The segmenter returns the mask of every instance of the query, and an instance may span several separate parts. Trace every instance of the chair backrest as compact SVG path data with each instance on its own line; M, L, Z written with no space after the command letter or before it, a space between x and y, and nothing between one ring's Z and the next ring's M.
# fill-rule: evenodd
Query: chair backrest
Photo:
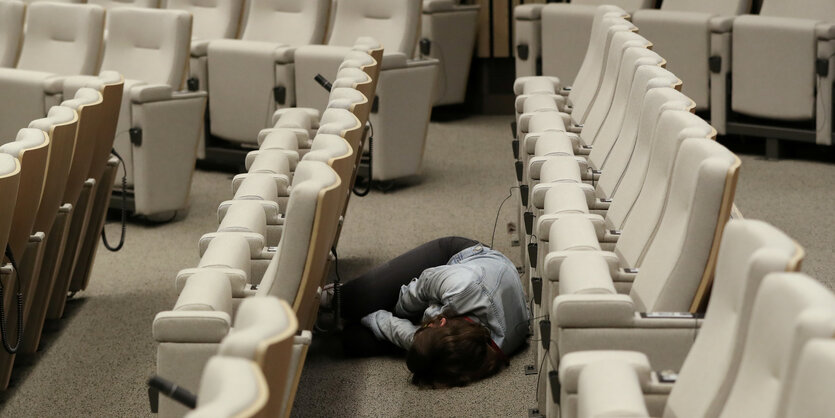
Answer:
M183 10L192 14L193 20L192 38L198 40L205 40L235 38L239 32L245 0L165 0L165 8Z
M778 411L786 406L781 401L781 392L794 378L801 350L808 341L817 338L831 339L835 334L835 297L831 291L814 279L799 273L772 273L766 277L759 289L746 335L738 371L720 417L734 417L745 416L758 417L779 416Z
M335 0L333 24L328 35L328 45L353 46L359 37L374 37L384 48L387 53L402 53L409 57L413 55L420 31L422 0Z
M269 416L264 409L272 395L270 391L263 373L255 363L250 360L231 357L215 356L210 358L203 370L197 401L197 408L184 415L189 418L230 417L244 417Z
M672 110L663 113L658 121L643 183L634 190L623 190L613 202L610 208L612 216L607 216L607 224L611 228L623 231L623 239L619 239L616 251L629 267L640 267L646 247L652 240L662 213L676 159L682 142L689 138L700 138L713 139L716 131L701 118L689 112L681 110Z
M102 93L104 114L102 122L99 126L95 147L93 151L88 178L100 179L104 171L112 149L117 127L122 100L124 83L124 79L121 74L113 71L104 71L99 76L94 86Z
M17 61L18 54L23 36L23 29L25 9L25 3L17 1L4 1L0 3L0 67L14 67Z
M364 131L364 127L360 122L358 117L348 110L337 108L328 108L323 112L317 134L333 134L344 138L351 146L356 157L359 158L361 153L359 149Z
M28 6L24 38L16 68L67 75L82 74L94 74L97 70L102 47L104 24L104 9L95 5L40 2Z
M831 388L835 386L835 339L816 339L808 342L801 353L798 368L791 383L784 385L785 389L781 398L781 409L786 413L777 416L790 418L827 417L835 408L835 399L831 395Z
M160 8L160 0L86 0L92 4L96 4L109 10L119 8Z
M835 21L835 2L828 0L763 0L759 14L765 16L796 18L808 19L822 21Z
M634 25L622 18L604 18L604 22L607 26L607 31L603 39L607 46L605 50L606 54L602 56L599 65L592 64L589 74L582 84L573 86L568 98L573 106L572 113L572 119L580 124L584 123L590 106L595 100L602 84L606 77L612 76L617 77L617 73L607 75L605 71L608 60L613 54L619 58L623 53L622 49L628 41L638 38L623 37L623 32L633 32L637 31Z
M643 261L630 293L631 297L639 311L670 312L697 311L703 300L696 300L700 290L712 281L716 258L723 229L730 215L740 163L738 157L714 141L701 138L691 138L682 143L675 162L669 190L655 235L642 257ZM624 230L622 238L630 231Z
M699 1L679 0L664 0L661 5L661 10L706 13L715 14L723 16L734 16L750 12L752 0L703 0Z
M118 71L127 79L139 80L154 84L166 84L178 90L184 82L190 50L192 17L188 12L177 10L168 10L129 8L121 8L109 11L108 15L106 48L102 63L102 70Z
M328 16L332 0L250 0L245 7L247 7L245 25L242 29L241 38L245 40L272 42L294 46L298 46L323 43Z
M674 88L661 87L649 90L642 99L639 112L636 108L630 108L624 128L606 161L606 167L596 186L598 195L608 198L620 197L621 191L630 199L634 199L640 191L644 181L660 118L663 113L669 111L692 110L695 106L694 102ZM619 209L607 216L612 218L614 224L621 224L627 213L618 214ZM621 204L623 209L628 210L635 201Z
M605 123L618 125L615 130L619 131L622 124L627 100L636 71L640 66L647 65L660 66L665 62L659 55L646 48L652 44L638 34L630 32L622 32L616 35L631 38L626 44L635 46L621 49L621 54L611 54L607 60L606 73L597 98L589 109L581 134L584 143L593 145L599 132Z
M804 255L802 248L783 232L765 222L752 220L730 221L724 232L717 267L715 285L702 327L680 371L678 380L666 404L667 416L690 417L717 416L721 410L739 366L745 329L750 322L755 296L762 282L768 273L786 271L797 271Z
M285 226L276 253L273 257L265 273L258 290L258 295L273 295L292 304L302 330L310 327L315 319L315 309L318 305L315 300L316 289L322 284L327 264L327 255L330 250L338 221L340 194L340 181L335 171L323 163L315 161L303 161L297 165L285 215Z
M46 173L42 180L44 184L43 193L37 213L33 231L49 233L62 201L67 184L67 179L72 161L73 151L75 147L78 122L78 113L69 107L53 106L49 111L47 117L33 121L29 124L29 128L39 129L47 133L50 139L49 154Z
M271 296L258 296L248 298L242 302L237 312L234 326L229 335L224 338L220 345L218 352L221 356L235 357L255 361L264 373L271 395L264 409L267 416L280 416L282 397L287 385L290 368L294 336L298 327L298 323L290 305Z
M21 169L20 179L9 240L9 245L14 255L21 257L32 231L43 191L49 155L50 139L46 133L38 129L25 128L19 131L15 141L0 146L0 152L16 157L20 161Z
M64 101L60 106L69 107L78 113L78 125L74 150L72 154L72 160L67 179L67 183L62 202L75 204L81 192L84 183L87 179L99 134L101 124L105 123L106 109L104 108L103 97L98 90L90 88L81 88L76 93L73 99Z
M612 104L614 115L607 118L595 137L593 142L594 146L588 157L591 166L599 170L608 171L607 166L608 157L620 141L621 136L625 137L624 143L618 151L623 152L631 151L634 146L641 114L642 106L647 93L654 88L664 87L674 89L682 83L673 73L661 67L664 63L663 59L658 65L651 64L643 65L636 70L630 85L624 73L618 83L618 91L622 84L629 89L626 93L626 97L619 93L616 97L616 101ZM643 54L652 53L642 59L642 62L651 61L660 58L651 51L640 48L634 48L629 51ZM620 157L628 159L628 155ZM623 172L617 172L618 177Z
M13 216L18 193L21 171L20 163L15 157L4 153L0 153L0 197L0 232L0 250L4 251L8 242L11 227L14 220ZM1 262L3 257L0 257Z
M655 3L655 0L573 0L571 4L588 5L613 5L622 8L627 11L632 11L644 8L652 8Z

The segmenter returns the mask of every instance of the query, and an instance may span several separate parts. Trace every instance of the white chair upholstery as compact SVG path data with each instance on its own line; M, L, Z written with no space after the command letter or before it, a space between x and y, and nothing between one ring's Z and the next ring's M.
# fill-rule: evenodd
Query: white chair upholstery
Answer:
M588 404L587 396L596 401L598 409L606 409L629 402L632 406L645 400L647 408L635 416L658 416L661 412L653 410L667 402L662 417L751 416L785 416L790 404L792 387L800 373L810 373L808 356L820 359L831 358L831 340L835 326L835 296L818 282L802 274L774 272L766 276L759 288L747 288L745 292L755 291L755 297L749 298L747 303L753 305L750 316L731 337L725 336L723 341L712 341L699 344L701 348L713 344L722 345L721 350L714 346L714 351L733 351L740 364L732 365L727 375L710 370L718 365L713 358L706 358L702 368L683 370L673 388L668 402L664 398L671 384L657 381L654 374L647 373L649 365L645 358L640 361L640 353L619 352L577 353L567 356L573 367L560 368L560 379L575 387L577 376L583 381L586 367L595 363L601 363L596 367L615 366L618 373L611 378L617 381L601 384L594 370L582 385L578 405ZM812 403L801 406L802 416L827 416L813 414L817 406L829 401L825 396ZM718 388L720 396L718 401L706 394L715 393ZM640 390L636 393L633 381L637 376ZM720 367L728 362L728 356L721 356ZM679 399L678 405L671 406L672 399ZM696 342L708 340L700 334ZM569 410L564 416L575 416ZM633 372L621 371L624 366ZM607 388L611 393L600 392ZM824 362L821 367L825 368L829 365Z
M434 105L458 104L465 102L466 90L477 30L478 18L480 6L476 4L461 4L457 1L451 0L423 0L421 27L421 37L430 41L430 52L428 56L440 60L440 67L437 81Z
M0 194L4 197L0 204L0 247L5 251L13 221L14 221L13 215L17 198L21 172L20 162L13 156L4 153L0 153Z
M16 68L0 68L0 97L15 98L13 102L3 105L3 110L0 114L0 137L11 137L32 120L44 117L51 106L60 104L64 76L80 74L92 74L97 71L102 47L102 35L104 27L104 10L93 5L63 4L44 2L30 5L26 14L25 34Z
M205 92L179 92L184 83L191 36L191 16L183 11L130 8L114 9L108 13L108 33L107 46L102 63L102 70L116 70L125 76L125 85L114 148L125 160L128 186L133 195L135 214L169 218L169 213L186 208L205 106Z
M5 1L0 4L0 68L4 68L14 67L16 63L21 42L23 35L23 31L25 8L25 3L16 1Z
M835 19L835 4L827 1L773 1L765 0L758 16L746 15L735 19L733 26L732 93L730 109L739 114L750 117L775 120L777 125L804 121L809 125L810 138L814 135L815 142L822 145L830 145L832 141L831 91L835 76ZM775 100L771 92L764 86L765 82L780 87L779 100ZM829 66L829 71L823 72L816 66L818 61ZM719 131L724 132L725 126L718 124ZM774 56L780 56L779 63L773 61ZM723 101L712 106L726 105ZM754 124L763 125L762 120Z
M218 40L210 43L208 50L208 89L211 93L211 134L226 140L242 143L252 143L260 130L268 126L271 116L277 107L286 107L295 105L293 56L297 46L321 43L324 38L330 0L257 0L249 3L247 19L240 40Z
M125 8L131 7L132 8L160 8L160 0L86 0L91 4L98 4L106 9Z
M192 411L184 415L188 418L225 418L258 416L272 396L269 390L264 374L253 361L231 357L215 356L209 360L202 374L200 389L197 400L197 407Z
M654 50L665 57L669 64L668 68L679 76L683 81L683 92L694 100L698 110L709 109L712 94L723 98L726 94L727 62L730 58L730 38L734 16L750 12L752 0L718 0L694 2L685 0L669 0L662 3L660 10L636 10L632 20L640 29L643 35L654 41ZM723 61L723 70L712 72L709 68L710 57L717 57ZM718 89L715 93L711 89Z
M192 14L193 20L192 38L189 65L189 76L197 81L197 89L207 90L208 81L207 57L209 41L219 39L233 39L237 37L240 31L245 0L221 0L210 2L195 0L166 0L164 8L183 10Z
M804 347L800 355L799 364L793 380L790 384L785 384L783 394L781 398L781 411L785 413L777 415L791 418L814 417L825 417L833 411L833 398L827 394L827 389L835 385L835 343L832 339L816 339L808 342Z

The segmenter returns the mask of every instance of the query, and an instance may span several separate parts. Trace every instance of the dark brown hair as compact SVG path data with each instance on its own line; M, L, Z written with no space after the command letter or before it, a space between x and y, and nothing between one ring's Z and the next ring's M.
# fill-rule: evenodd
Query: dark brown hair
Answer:
M448 387L465 386L470 383L496 374L507 365L504 356L490 346L491 339L489 330L481 324L469 322L461 316L453 316L439 315L424 323L424 327L415 333L412 345L407 354L407 366L413 374L412 383L419 386L438 387ZM429 324L439 325L442 319L448 319L445 326L428 327Z

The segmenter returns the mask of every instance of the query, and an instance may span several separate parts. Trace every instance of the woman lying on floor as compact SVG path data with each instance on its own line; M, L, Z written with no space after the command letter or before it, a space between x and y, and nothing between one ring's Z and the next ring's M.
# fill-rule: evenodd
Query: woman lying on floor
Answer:
M342 285L341 314L347 321L343 334L346 353L357 356L371 356L407 349L407 366L413 374L412 383L423 386L461 386L494 375L509 364L508 357L526 342L529 316L520 279L513 263L500 253L472 240L459 237L445 237L426 243ZM332 290L323 293L324 306L330 305Z

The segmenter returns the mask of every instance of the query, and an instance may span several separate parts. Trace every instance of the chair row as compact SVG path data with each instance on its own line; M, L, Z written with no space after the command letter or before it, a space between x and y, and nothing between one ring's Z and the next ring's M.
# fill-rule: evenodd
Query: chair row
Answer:
M186 77L192 19L188 13L181 11L124 8L108 11L106 26L104 9L95 5L61 4L44 2L29 5L25 20L26 32L20 48L20 55L14 68L0 68L0 97L15 99L1 104L0 138L8 138L33 119L43 117L51 106L71 96L68 92L73 86L106 71L118 71L126 78L114 148L124 161L126 169L126 196L130 209L137 214L166 219L174 212L186 208L206 100L206 93L181 91ZM14 2L4 2L0 7L13 7Z
M666 60L648 49L652 43L634 32L634 26L623 18L624 12L608 5L597 9L590 36L591 41L574 85L565 90L554 77L520 77L514 87L517 93L516 164L521 193L520 222L525 224L522 239L529 243L523 256L535 305L532 317L540 319L533 326L538 354L548 378L540 379L540 407L550 416L576 413L576 404L560 403L561 371L570 358L594 356L585 350L639 350L660 370L680 371L702 322L696 318L705 308L709 289L713 289L714 300L726 298L718 282L741 277L748 266L736 257L747 250L743 242L776 245L787 253L781 271L797 270L802 252L789 238L767 226L734 227L743 232L726 231L725 224L731 213L740 160L713 140L717 132L692 112L696 103L678 91L681 81L662 67Z
M809 0L763 0L758 15L752 15L752 2L748 0L694 2L683 0L664 0L659 10L648 9L652 2L634 3L627 1L610 1L632 13L632 21L644 36L653 41L653 49L670 60L670 68L684 80L684 92L695 101L697 111L704 113L720 134L726 133L765 137L772 143L778 139L790 139L826 145L832 145L832 91L835 75L830 69L835 63L832 52L835 47L835 7L832 2ZM517 54L517 76L544 74L558 77L567 85L572 85L589 39L587 35L593 19L596 2L579 0L569 4L525 5L517 7L514 12ZM778 100L773 94L772 85L781 86Z
M19 131L14 141L0 144L0 191L2 195L0 211L0 247L6 252L0 267L0 279L4 283L1 293L4 315L4 350L0 352L0 387L5 389L8 384L16 352L33 353L38 349L45 318L58 319L63 315L68 291L77 291L85 289L103 225L117 165L110 155L117 123L124 80L118 73L106 72L101 76L76 85L66 94L70 99L50 108L46 118L36 119Z
M318 292L329 270L329 256L337 241L358 167L371 105L367 97L373 97L384 51L374 39L362 38L343 61L332 84L328 108L319 116L314 109L293 108L276 111L274 126L259 135L260 148L247 156L247 172L232 179L233 198L218 206L219 227L216 232L205 234L199 241L201 259L197 267L180 271L176 280L179 296L173 310L159 313L154 320L153 333L158 344L157 374L176 381L179 386L204 391L199 377L210 356L222 351L224 337L238 332L244 306L252 300L276 298L286 302L302 333L293 342L295 354L288 368L263 368L268 382L281 382L283 388L270 384L269 410L282 415L289 413L318 307ZM164 399L160 401L160 414L174 417L184 412L183 407ZM263 315L263 321L275 321L274 315Z

